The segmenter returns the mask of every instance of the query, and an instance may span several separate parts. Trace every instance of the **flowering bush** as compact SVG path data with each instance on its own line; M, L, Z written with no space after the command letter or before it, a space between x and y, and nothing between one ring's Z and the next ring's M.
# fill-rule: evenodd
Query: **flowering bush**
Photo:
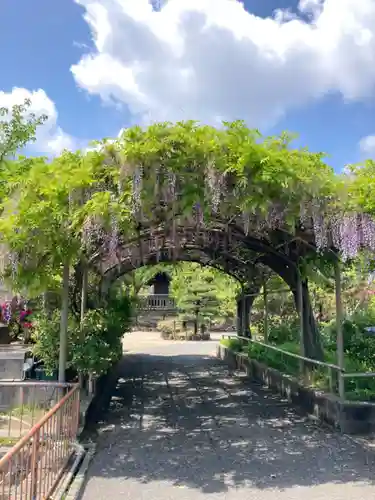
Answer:
M28 343L30 339L30 334L33 324L31 320L32 312L31 308L26 308L22 301L15 298L11 301L7 301L0 305L0 322L8 326L13 335L17 339L22 333L24 338L24 342Z

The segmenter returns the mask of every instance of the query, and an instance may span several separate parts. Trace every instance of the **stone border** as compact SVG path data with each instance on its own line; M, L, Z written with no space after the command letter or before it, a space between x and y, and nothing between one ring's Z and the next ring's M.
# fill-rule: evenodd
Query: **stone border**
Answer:
M73 479L67 490L61 500L77 500L80 496L85 484L86 476L89 466L95 454L96 450L96 446L92 445L91 447L85 447L85 454L81 463L77 471L76 471Z
M350 401L341 402L336 396L302 386L298 380L275 369L269 367L253 359L249 358L247 354L237 353L219 343L217 350L217 356L228 364L230 369L244 372L249 379L259 382L278 392L293 403L301 407L318 421L322 421L347 434L368 434L375 431L375 405L371 403Z

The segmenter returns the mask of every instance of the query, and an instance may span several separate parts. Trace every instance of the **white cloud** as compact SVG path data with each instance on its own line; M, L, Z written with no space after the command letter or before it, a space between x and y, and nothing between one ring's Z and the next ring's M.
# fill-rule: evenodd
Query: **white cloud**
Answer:
M40 89L32 91L22 88L14 88L10 93L0 92L0 107L12 108L13 105L22 104L26 99L30 99L31 103L29 111L35 113L36 116L47 115L48 118L44 124L37 129L36 138L36 142L31 145L32 149L41 153L54 154L58 154L64 149L73 149L77 146L75 140L61 129L57 124L58 115L55 104L47 95L44 90Z
M294 13L278 11L273 18L261 18L246 12L242 4L235 0L167 0L159 11L154 10L150 0L75 0L85 8L85 19L91 29L96 50L84 56L71 70L79 86L110 101L127 104L133 114L141 116L145 120L197 119L212 123L225 119L246 119L251 126L260 126L274 122L290 108L303 105L328 93L340 93L344 99L360 100L373 96L375 89L375 0L300 0L299 9L305 20Z
M360 151L361 149L362 154L368 157L375 157L375 135L369 135L367 136L362 138L359 143Z

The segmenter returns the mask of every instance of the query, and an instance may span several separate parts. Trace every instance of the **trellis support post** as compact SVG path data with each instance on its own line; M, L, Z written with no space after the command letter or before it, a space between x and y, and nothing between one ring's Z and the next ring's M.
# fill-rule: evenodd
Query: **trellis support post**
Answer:
M338 384L339 396L341 400L345 400L345 381L343 375L345 369L344 350L343 323L342 291L341 276L341 263L338 257L334 260L335 276L335 288L336 310L337 350L337 363L340 369L338 375Z
M63 270L62 304L61 308L60 331L59 361L58 372L58 381L64 383L66 379L67 354L68 342L68 326L69 304L69 286L70 264L69 258L66 258L64 263Z
M300 355L305 357L305 346L304 339L305 341L304 328L304 317L303 294L303 288L302 277L298 268L297 271L297 301L299 317L300 325ZM306 374L305 363L302 359L300 362L300 372L304 380Z
M264 309L264 343L268 343L269 318L268 303L268 296L267 283L265 278L263 276L263 289Z

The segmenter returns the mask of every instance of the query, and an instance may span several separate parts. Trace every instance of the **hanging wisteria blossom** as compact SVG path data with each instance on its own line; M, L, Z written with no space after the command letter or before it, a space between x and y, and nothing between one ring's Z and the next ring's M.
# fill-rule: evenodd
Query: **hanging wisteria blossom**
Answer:
M338 250L341 248L341 222L340 218L336 215L333 215L330 219L330 228L331 242L334 248Z
M117 218L113 215L111 217L111 226L107 234L107 250L111 257L116 257L117 259L117 251L119 243L119 231Z
M104 232L102 224L100 220L96 216L86 217L82 229L82 241L85 247L89 248L97 241L103 238Z
M242 216L244 231L245 235L248 235L250 230L250 214L247 212L243 212Z
M216 170L214 164L210 163L207 169L206 181L209 193L211 206L213 212L216 213L219 207L223 189L225 184L224 179L221 173Z
M359 249L359 237L357 223L357 215L350 215L343 218L341 225L340 237L341 241L341 247L342 257L344 261L350 259L354 258L357 256Z
M17 252L16 252L13 251L9 253L9 259L11 266L11 270L12 278L14 279L17 274L19 261L19 257Z
M203 213L201 205L198 201L193 207L193 218L196 224L199 225L203 223Z
M132 212L134 216L138 215L141 207L142 180L143 176L143 170L141 166L140 166L135 169L133 176L132 187Z
M168 201L173 202L176 200L176 176L173 172L169 172L168 175Z
M311 211L312 213L311 207L311 203L305 200L302 200L300 204L300 224L301 222L302 229L309 226L309 224L311 217Z
M272 229L277 229L281 228L284 224L285 222L285 218L283 210L279 205L274 205L270 208L267 219L268 226Z
M312 209L313 213L313 226L315 238L315 243L319 252L328 246L328 236L326 223L323 215L320 210L318 205L314 205Z
M362 214L361 217L362 240L362 245L372 251L375 251L375 223L370 217L370 216L366 214Z

